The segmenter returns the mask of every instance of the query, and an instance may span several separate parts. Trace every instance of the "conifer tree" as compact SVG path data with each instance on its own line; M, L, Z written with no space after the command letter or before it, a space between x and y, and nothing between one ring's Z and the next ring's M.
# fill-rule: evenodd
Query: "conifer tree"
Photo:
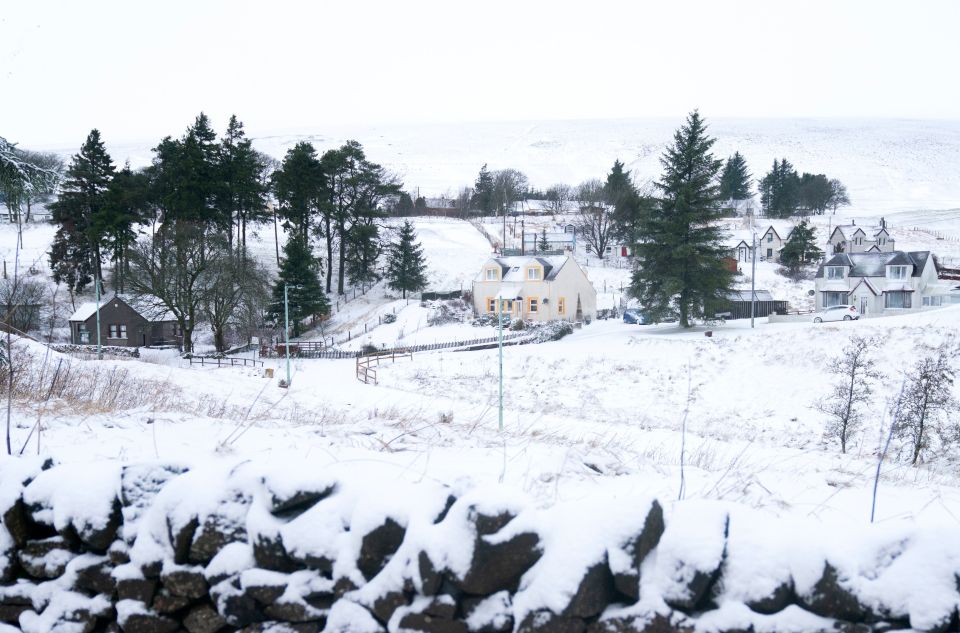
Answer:
M704 315L704 305L721 298L731 285L732 275L722 263L727 254L720 230L714 223L720 216L716 177L722 163L709 152L715 140L706 135L706 127L698 112L694 111L688 116L685 124L675 133L673 144L666 149L661 159L663 174L655 185L659 193L659 208L641 221L635 252L635 268L632 276L631 291L654 318L667 316L675 306L679 313L680 325L689 328L692 317Z
M279 203L279 217L283 219L286 227L294 232L304 241L308 239L310 230L314 225L315 217L324 194L325 180L323 168L314 148L309 142L301 141L287 152L280 169L273 174L273 187Z
M748 170L745 159L736 151L735 154L727 159L720 177L720 190L719 194L721 200L745 200L751 197L751 184L752 176Z
M266 167L252 146L252 142L245 135L242 124L234 114L229 121L227 130L220 144L219 158L220 176L222 182L219 205L224 218L229 224L228 240L232 245L235 229L238 246L245 246L247 224L266 219L266 189L264 185L263 172Z
M538 250L541 252L545 252L549 250L549 244L546 233L546 229L545 227L541 229L541 233L539 237Z
M391 246L389 260L387 268L387 283L390 288L402 291L404 299L407 293L422 290L426 285L426 264L421 245L416 242L416 235L411 221L405 221L400 230L399 241Z
M115 169L102 141L98 130L94 129L89 134L79 153L72 158L58 201L51 205L52 221L58 225L50 255L54 281L65 282L74 291L80 291L96 277L102 280L101 257L101 235L95 226L95 219L107 204L108 188L114 177Z
M122 293L125 289L124 280L128 270L127 251L136 239L135 225L144 221L148 204L148 183L146 175L142 172L133 172L128 162L122 170L118 171L108 186L105 203L92 220L92 229L100 238L102 244L109 254L114 265L113 274L113 289Z
M797 278L803 266L816 261L823 255L823 251L818 247L814 228L810 226L806 219L793 228L780 254L780 261L787 269L791 277Z
M472 206L480 211L484 214L488 214L493 211L495 202L494 197L494 181L493 176L488 170L485 163L479 173L475 183Z
M641 195L624 169L624 164L616 159L604 185L603 194L605 202L613 208L611 235L624 243L632 243L636 241L637 231L643 215L651 211L651 200Z
M779 161L775 160L772 168L759 183L761 199L761 204L766 214L775 217L787 217L794 213L800 202L800 178L792 164L784 158Z
M278 323L283 323L285 314L284 291L286 286L290 321L293 327L293 336L299 336L302 332L302 321L308 317L313 318L329 313L329 303L321 285L319 261L313 257L307 241L295 232L290 237L284 247L284 257L279 273L278 280L273 289L273 301L269 311Z

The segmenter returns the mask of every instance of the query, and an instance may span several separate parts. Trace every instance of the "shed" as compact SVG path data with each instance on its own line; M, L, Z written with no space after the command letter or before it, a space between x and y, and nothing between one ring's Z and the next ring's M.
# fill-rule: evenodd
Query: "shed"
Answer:
M738 319L751 317L751 289L734 289L725 294L724 299L717 302L715 308L707 312L711 315L723 315L727 318ZM774 313L785 313L788 308L788 301L775 300L769 291L757 289L752 295L755 302L755 317L764 317Z

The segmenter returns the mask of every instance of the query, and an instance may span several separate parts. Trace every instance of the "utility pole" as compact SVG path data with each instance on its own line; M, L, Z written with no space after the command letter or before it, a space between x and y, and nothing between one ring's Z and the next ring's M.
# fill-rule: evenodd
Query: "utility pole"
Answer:
M285 321L285 341L286 363L286 386L289 388L291 381L290 359L289 342L289 317L288 294L288 285L284 284L284 299Z
M525 223L523 219L521 219L521 255L525 255Z
M504 427L503 416L503 299L501 295L497 300L498 302L498 332L499 364L499 431L502 432Z
M102 360L103 356L101 342L100 303L101 305L101 291L99 275L95 275L96 297L96 319L97 341L97 356L98 360Z
M756 255L757 254L756 233L753 229L753 224L751 220L752 240L752 253L751 257L752 261L751 272L751 328L755 328L755 304L756 300L755 289Z

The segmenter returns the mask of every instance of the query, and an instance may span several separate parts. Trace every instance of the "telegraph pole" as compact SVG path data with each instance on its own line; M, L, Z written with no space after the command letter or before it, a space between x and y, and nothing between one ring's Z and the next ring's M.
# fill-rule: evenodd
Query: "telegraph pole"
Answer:
M499 358L499 431L502 432L504 427L503 416L503 296L497 298L498 304L498 336Z
M751 220L752 242L752 253L751 257L752 261L751 272L751 328L755 328L755 304L756 300L755 289L755 277L757 252L756 235L753 225L752 218Z
M97 356L98 360L102 360L103 356L101 342L100 306L101 302L101 292L99 275L95 276L96 296L96 319L97 341Z
M285 340L286 362L286 386L289 388L291 381L290 356L289 345L289 318L288 295L288 285L284 284L284 299L285 321Z

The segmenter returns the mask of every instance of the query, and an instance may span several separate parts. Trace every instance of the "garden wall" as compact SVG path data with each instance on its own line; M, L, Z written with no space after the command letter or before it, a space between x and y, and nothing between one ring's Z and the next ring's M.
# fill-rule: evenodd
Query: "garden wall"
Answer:
M468 632L783 631L958 630L957 607L960 596L960 530L920 529L905 525L849 529L783 520L738 505L690 500L664 506L642 493L603 495L602 484L594 498L542 507L506 487L449 488L438 484L371 480L362 469L320 472L308 462L215 460L195 467L172 463L54 465L36 460L6 458L0 465L0 630L85 632L98 631L212 633L216 631L403 631Z

